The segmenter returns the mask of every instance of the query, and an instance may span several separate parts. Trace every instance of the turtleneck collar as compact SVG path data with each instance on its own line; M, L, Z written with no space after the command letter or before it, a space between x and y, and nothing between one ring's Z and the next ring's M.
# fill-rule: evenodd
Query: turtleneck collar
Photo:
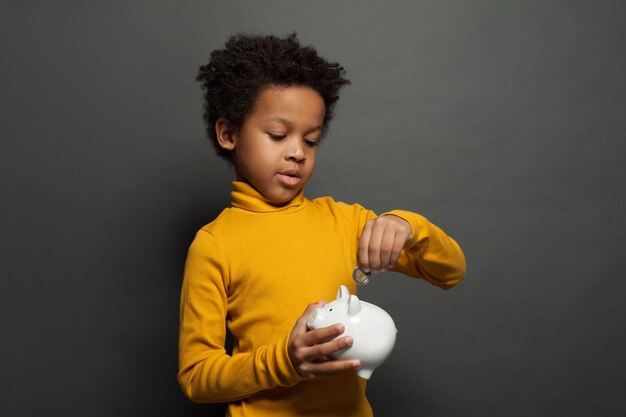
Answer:
M232 181L233 191L231 192L232 206L238 208L249 211L262 213L277 212L283 212L296 211L302 208L307 201L303 194L303 189L298 192L290 201L280 205L269 202L264 198L262 194L249 184L241 181Z

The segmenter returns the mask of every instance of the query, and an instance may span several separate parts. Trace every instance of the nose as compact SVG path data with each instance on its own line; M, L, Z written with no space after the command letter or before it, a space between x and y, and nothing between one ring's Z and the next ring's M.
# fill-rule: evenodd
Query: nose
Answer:
M286 155L288 160L296 162L301 162L305 160L305 153L302 141L298 138L293 138L290 142L287 151Z

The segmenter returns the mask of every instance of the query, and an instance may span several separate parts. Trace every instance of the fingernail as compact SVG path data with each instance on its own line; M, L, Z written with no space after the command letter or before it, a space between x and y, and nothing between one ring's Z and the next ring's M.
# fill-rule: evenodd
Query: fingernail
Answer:
M338 324L336 327L337 331L343 332L345 328L343 324Z
M361 362L358 360L354 360L352 363L353 368L357 368L361 366Z

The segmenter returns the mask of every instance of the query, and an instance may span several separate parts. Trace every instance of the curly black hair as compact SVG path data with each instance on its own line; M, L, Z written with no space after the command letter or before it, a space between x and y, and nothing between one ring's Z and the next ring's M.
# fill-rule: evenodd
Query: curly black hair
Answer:
M224 49L214 50L210 55L209 63L200 67L196 80L201 82L204 93L204 118L207 134L220 156L230 161L230 152L218 146L215 130L215 124L219 118L226 118L231 129L238 131L253 108L261 91L268 86L307 86L318 92L325 102L325 115L323 123L322 134L326 132L329 123L333 116L333 108L338 99L339 89L351 82L344 77L345 69L337 63L329 62L318 55L314 47L301 47L295 32L283 39L272 35L266 36L239 34L232 36L226 43Z

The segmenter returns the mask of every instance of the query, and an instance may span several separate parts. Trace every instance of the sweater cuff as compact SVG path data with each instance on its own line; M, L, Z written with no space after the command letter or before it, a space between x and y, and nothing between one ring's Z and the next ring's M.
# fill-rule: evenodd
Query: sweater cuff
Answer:
M294 385L304 379L299 374L293 365L289 357L288 350L288 337L279 340L277 344L276 359L277 364L282 376L280 383L280 385L286 387Z

